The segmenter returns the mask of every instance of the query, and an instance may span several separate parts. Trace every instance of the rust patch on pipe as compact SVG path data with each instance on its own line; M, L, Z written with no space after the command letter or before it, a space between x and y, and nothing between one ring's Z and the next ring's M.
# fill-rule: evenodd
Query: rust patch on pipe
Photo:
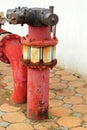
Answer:
M41 108L35 113L34 111L33 113L31 109L29 109L29 111L27 113L27 117L31 119L32 120L39 120L48 119L48 107L43 109Z
M48 117L48 108L46 108L38 110L38 117L41 119L47 119Z

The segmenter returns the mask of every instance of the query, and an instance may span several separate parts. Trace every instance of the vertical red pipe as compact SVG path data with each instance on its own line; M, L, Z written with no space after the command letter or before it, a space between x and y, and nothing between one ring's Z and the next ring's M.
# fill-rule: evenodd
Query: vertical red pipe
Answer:
M28 68L27 87L27 115L30 119L35 120L47 119L48 117L48 105L49 91L48 93L49 89L49 68L42 69L36 68L38 69ZM29 25L29 37L31 41L35 41L47 39L50 39L50 33L48 27L30 27Z
M3 51L5 55L6 55L9 60L11 64L13 73L14 87L11 99L12 99L13 102L18 103L25 103L27 100L27 68L22 64L20 60L22 56L22 46L20 42L20 37L16 35L12 34L9 35L4 37L1 41L3 44Z
M32 41L33 41L37 40L35 41L42 40L49 40L51 38L50 34L49 27L42 26L40 27L35 27L29 26L29 36Z
M38 70L40 69L29 69L28 67L28 72L27 87L28 87L27 90L27 116L31 119L37 120L46 119L48 118L48 99L49 91L48 93L49 89L49 71L48 67L47 69Z

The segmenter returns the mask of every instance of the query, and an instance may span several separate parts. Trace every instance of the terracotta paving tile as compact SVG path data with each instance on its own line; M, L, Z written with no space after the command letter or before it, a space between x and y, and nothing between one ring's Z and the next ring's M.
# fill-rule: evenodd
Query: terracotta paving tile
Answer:
M56 129L58 127L58 123L57 125L56 123L52 121L47 121L49 122L43 122L42 124L43 126L48 128L51 129L52 127Z
M70 97L66 97L63 99L65 103L78 104L80 104L84 102L84 100L82 98L74 96L68 96Z
M13 90L13 87L11 86L5 86L5 90L6 89L10 90L10 95L11 93L12 95L12 91L11 90Z
M64 83L61 83L61 81L58 85L58 89L62 89L63 87L63 89L68 87L68 85Z
M10 124L12 125L8 126L6 130L34 130L30 124L18 123L14 123L16 124Z
M56 78L60 79L62 77L60 75L56 74L55 77ZM54 77L53 76L53 78L54 78Z
M8 70L6 71L11 70L10 65L9 67L5 65L7 64L5 64L2 66L0 61L0 67L1 65L0 70L1 71L3 71ZM8 68L8 69L7 70L7 68Z
M13 79L13 77L9 75L8 75L3 78L5 79Z
M4 75L11 74L12 74L11 70L9 69L5 68L2 70L0 70L0 73Z
M62 89L63 87L63 89L68 87L67 84L61 83L51 83L50 86L50 88L53 88L57 90L58 89Z
M84 114L87 113L87 105L81 104L77 105L73 105L72 107L73 111L80 112Z
M0 130L5 130L5 128L1 127L0 126Z
M58 89L56 93L58 94L56 95L67 96L71 96L75 94L75 91L67 89Z
M50 73L49 77L52 78L50 77L54 77L55 74L54 73Z
M87 122L87 114L86 114L85 115L84 114L82 118L84 122Z
M3 81L4 83L13 82L13 78L10 76L5 76Z
M87 99L87 95L84 95L83 97L86 101Z
M64 103L62 101L54 99L53 99L49 101L49 106L52 107L57 107L62 105Z
M61 78L62 80L73 81L77 80L78 79L74 76L70 75L66 76L62 76Z
M10 122L11 123L15 123L24 121L26 118L23 113L19 112L11 112L13 113L8 113L3 116L3 120L6 121Z
M34 126L35 130L49 130L47 128L40 124L38 124Z
M49 81L49 83L55 83L57 84L61 81L59 80L61 79L57 78L53 77L55 78L50 78Z
M21 107L14 107L8 104L4 104L0 106L0 110L6 112L13 112L21 109L19 108Z
M70 86L66 89L73 90L74 92L75 88L75 87Z
M49 92L49 99L51 99L55 97L56 96L55 93L51 92Z
M59 121L57 121L59 125L70 128L75 127L81 125L82 121L81 119L77 117L72 117L68 116L66 117L62 117L59 119L57 120Z
M69 75L69 73L63 70L58 70L60 71L57 71L54 73L62 76Z
M76 92L87 95L87 88L78 88L77 87Z
M12 81L10 78L10 80L6 79L8 80L4 79L2 82L2 83L6 83L6 84Z
M87 130L87 128L81 127L78 127L70 129L71 130Z
M83 86L87 83L81 81L77 81L79 80L75 81L69 82L69 85L73 87L79 87L77 88L85 87Z
M70 109L62 107L54 107L50 109L49 110L49 111L52 115L60 117L65 116L71 115L70 114L72 111Z
M13 87L13 81L9 82L8 81L7 86L9 86Z
M58 84L57 83L53 83L49 85L50 89L52 89L57 90L58 88Z

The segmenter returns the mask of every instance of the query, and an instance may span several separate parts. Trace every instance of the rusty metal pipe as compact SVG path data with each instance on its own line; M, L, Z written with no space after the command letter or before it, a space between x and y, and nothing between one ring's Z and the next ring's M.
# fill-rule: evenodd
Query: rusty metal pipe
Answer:
M40 70L38 69L32 69L28 68L28 73L27 88L27 117L33 120L38 120L47 119L48 117L48 106L49 90L49 70L48 68Z
M37 68L32 68L30 65L28 68L28 73L27 77L28 75L27 82L27 117L33 120L38 120L47 119L48 117L48 110L49 102L48 104L49 98L49 67L45 67L44 70L42 67L38 66L38 68L36 67ZM40 40L44 41L44 39L48 39L48 41L51 37L50 36L49 30L48 32L49 28L47 27L33 27L29 26L29 36L31 40L32 41L36 41ZM35 60L36 64L39 57L39 60L42 60L43 59L42 48L39 50L39 54L37 53L38 49L37 48L33 54L33 52L35 48L32 48L31 51L31 62L34 62L34 59L37 59ZM44 56L45 58L48 52L46 50L46 54L45 52Z
M1 50L2 56L1 54L0 60L2 59L3 62L7 63L11 62L10 63L12 67L13 74L14 86L13 92L11 98L13 102L18 103L25 103L27 100L27 69L20 61L21 56L22 58L22 44L20 42L20 37L17 35L13 34L9 34L9 32L5 31L1 29L0 28L0 33L3 33L0 36L0 42L2 46L0 46L1 49L2 47L2 52Z

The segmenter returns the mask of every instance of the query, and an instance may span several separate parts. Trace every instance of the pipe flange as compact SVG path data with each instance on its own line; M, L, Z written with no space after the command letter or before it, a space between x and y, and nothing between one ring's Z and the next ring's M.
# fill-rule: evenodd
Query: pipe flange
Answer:
M43 63L42 59L40 62L36 63L32 63L31 61L27 60L23 60L23 58L21 58L21 61L22 63L30 68L37 69L37 68L40 69L51 68L51 69L57 64L57 60L55 59L52 61L48 63Z

